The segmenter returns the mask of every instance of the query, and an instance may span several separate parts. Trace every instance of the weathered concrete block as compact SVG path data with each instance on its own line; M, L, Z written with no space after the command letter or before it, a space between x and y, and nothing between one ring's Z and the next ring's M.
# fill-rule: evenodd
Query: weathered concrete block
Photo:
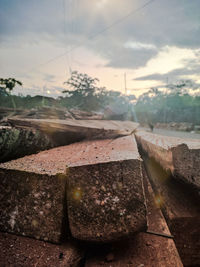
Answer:
M82 240L97 241L110 241L120 239L145 229L146 225L146 209L144 200L141 165L142 162L137 150L137 146L133 135L112 140L101 140L81 143L76 147L77 153L73 153L70 161L68 165L67 193L68 215L71 232L74 237Z
M112 267L135 266L143 266L148 267L153 266L176 267L183 267L181 260L175 245L173 239L161 235L171 235L166 222L163 216L161 211L155 204L155 196L153 193L151 186L145 177L144 183L147 208L148 231L152 231L157 232L160 236L155 234L139 233L132 238L125 241L119 242L104 246L93 246L89 251L86 258L86 267L101 267L99 266L107 267L114 266Z
M31 129L15 128L7 126L0 126L0 162L4 162L21 157L22 157L28 154L30 155L31 154L39 152L39 151L51 148L53 145L48 137L44 135L44 134L37 130Z
M146 210L144 200L141 166L141 159L138 153L136 143L133 136L128 136L120 138L77 143L67 146L56 148L2 164L0 164L0 184L1 188L0 195L1 198L0 207L1 216L0 221L0 230L27 236L31 236L36 238L53 242L59 242L63 232L64 218L67 214L65 208L66 202L68 207L68 215L71 231L73 236L82 240L99 241L107 241L119 239L144 229L146 225ZM64 193L67 180L67 201Z
M65 192L66 180L64 175L66 167L65 162L62 161L63 152L66 148L45 151L35 155L27 156L23 158L5 163L0 164L0 231L4 231L17 234L34 237L38 239L47 240L53 242L60 242L63 226L64 228L64 217L66 216L65 199Z
M161 167L155 160L148 158L144 157L144 161L146 169L156 192L155 201L159 207L161 207L166 218L170 229L174 237L174 240L184 265L185 266L200 266L200 234L199 236L200 228L200 214L199 197L196 196L193 191L188 188L188 185L181 183L171 177L169 172L165 172Z
M129 121L118 121L96 120L77 120L69 119L65 120L53 119L30 119L8 118L8 122L17 127L23 127L28 128L37 129L44 133L52 142L55 146L66 145L86 139L88 140L95 139L107 139L114 138L118 136L125 136L130 134L137 128L139 124Z
M186 182L194 186L200 190L200 140L196 139L185 139L173 137L169 137L140 131L136 133L136 138L138 142L142 148L149 156L154 158L165 170L169 170L172 172L173 176Z
M146 233L139 233L133 238L125 241L112 244L112 247L93 247L91 251L88 253L88 257L86 261L85 267L130 267L149 267L153 266L166 267L183 267L181 260L174 243L172 239L167 239L169 238L154 235L150 235Z
M71 242L66 243L61 245L57 245L29 238L13 235L6 233L0 233L0 246L1 250L0 257L0 266L10 266L37 267L57 266L62 267L68 267L70 266L75 267L79 267L84 252L75 244Z

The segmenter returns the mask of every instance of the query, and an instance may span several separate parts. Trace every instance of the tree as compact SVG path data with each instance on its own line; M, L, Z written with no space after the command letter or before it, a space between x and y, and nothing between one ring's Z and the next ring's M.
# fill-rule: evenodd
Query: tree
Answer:
M178 81L174 84L169 84L167 87L169 92L167 93L171 94L175 94L173 95L177 94L181 95L188 94L190 90L196 90L200 88L200 85L196 83L192 80L180 80Z
M21 86L22 86L22 82L19 81L13 78L10 78L6 79L0 78L0 89L8 93L9 95L11 92L17 84Z
M165 90L159 90L156 88L152 88L139 97L136 106L136 112L139 118L140 122L150 122L154 123L159 122L165 123L172 122L191 122L195 124L199 124L200 122L199 116L200 104L198 97L193 94L192 91L197 90L200 85L190 80L180 80L173 84L167 85Z
M14 88L17 84L18 85L22 86L22 82L17 80L13 78L10 78L6 79L0 78L0 89L1 93L5 94L11 97L12 102L13 103L13 107L16 108L16 105L12 96L11 96L11 92Z
M72 106L77 106L85 110L95 110L99 108L100 108L101 104L102 104L100 100L101 96L104 94L105 88L103 87L99 87L96 85L99 80L97 78L93 78L89 76L86 74L80 73L76 71L73 71L70 78L65 82L63 83L68 85L69 89L63 91L63 93L67 93L67 99L68 97Z

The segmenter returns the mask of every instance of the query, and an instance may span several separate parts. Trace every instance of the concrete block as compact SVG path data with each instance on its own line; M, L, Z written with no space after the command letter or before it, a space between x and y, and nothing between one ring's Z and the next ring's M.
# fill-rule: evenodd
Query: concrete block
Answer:
M77 143L45 151L10 162L0 164L0 184L1 188L0 197L1 197L0 208L1 215L0 222L0 230L17 234L34 237L38 239L47 240L53 242L59 242L64 233L64 228L67 228L65 218L67 214L65 207L67 204L68 212L68 219L72 235L78 239L92 241L108 241L120 239L139 231L144 230L146 226L146 210L144 198L141 167L142 161L138 153L136 143L133 136L129 136L112 139L100 140Z
M152 231L157 232L161 236L154 234L144 233L139 233L130 239L107 245L99 246L94 246L90 249L86 259L85 267L101 267L99 266L107 267L114 266L112 267L133 266L149 266L179 267L183 267L179 254L174 243L173 239L163 235L171 235L166 222L159 207L156 204L155 200L155 196L152 189L150 184L147 180L145 175L144 183L145 193L147 208L148 231Z
M142 148L148 155L148 156L153 158L166 170L170 170L174 177L185 182L190 184L200 190L200 140L196 139L183 139L181 138L164 136L142 131L138 131L136 134L136 138L138 143Z
M65 200L66 182L65 172L66 166L63 156L66 147L59 149L54 149L42 152L38 154L29 156L1 164L0 165L0 231L18 234L52 242L59 243L65 226L66 208Z
M174 237L174 240L182 260L184 266L200 266L200 234L199 236L200 228L200 215L199 196L195 195L193 191L185 184L183 184L171 177L169 172L165 172L158 163L154 160L147 157L143 157L146 170L156 192L155 199L156 204L161 208L164 214L171 232Z
M67 199L69 223L72 235L78 239L98 242L99 241L106 242L120 239L146 229L146 210L144 198L141 166L142 162L138 152L136 143L133 136L128 136L109 140L101 140L90 142L85 142L79 145L77 153L72 154L67 173L68 177L67 182Z
M57 245L25 237L18 236L5 233L0 233L0 246L1 250L0 257L0 266L7 266L40 267L55 266L64 267L68 266L79 267L81 260L83 256L83 252L75 243L69 242L61 245Z
M43 133L50 139L55 146L67 145L72 143L81 141L87 139L87 140L96 139L109 139L114 138L120 136L125 136L130 134L137 128L139 124L131 121L92 120L77 120L69 119L65 120L53 119L30 119L9 118L8 120L13 126L18 127L22 127L40 130Z

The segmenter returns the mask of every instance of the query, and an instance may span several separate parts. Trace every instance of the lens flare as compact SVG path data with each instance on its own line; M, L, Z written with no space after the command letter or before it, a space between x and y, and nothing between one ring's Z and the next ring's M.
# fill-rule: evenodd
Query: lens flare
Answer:
M161 195L155 195L154 201L155 201L156 206L160 208L161 207L162 207L164 203L163 199Z
M80 188L76 188L73 192L73 197L75 200L80 201L80 200L82 196L82 192Z

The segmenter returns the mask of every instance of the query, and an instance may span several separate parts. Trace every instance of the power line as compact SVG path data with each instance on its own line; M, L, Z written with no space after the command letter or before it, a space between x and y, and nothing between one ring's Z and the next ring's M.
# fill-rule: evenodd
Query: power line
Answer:
M79 13L79 9L78 11L79 5L78 0L74 0L74 11L75 11L73 19L74 21L74 36L76 35L78 31L77 28L78 30L78 25L77 20ZM77 53L72 53L73 65L74 63L73 67L76 69L78 68L74 67L74 64L76 67L76 62L77 62L75 58L76 54Z
M65 37L67 37L66 21L66 4L65 0L62 1L63 5L63 9L64 25L64 42L67 42L65 41L69 39ZM67 52L65 59L66 57L66 67L70 70L69 58L69 54ZM66 53L69 49L67 46ZM66 44L65 45L66 47Z
M73 13L74 13L73 4L74 0L68 0L68 24L69 27L68 30L69 28L68 32L69 36L68 36L70 40L70 33L73 38ZM69 43L68 50L71 51L67 54L69 54L69 58L71 63L70 66L70 74L71 72L71 67L73 60L72 50L72 46L71 45L69 41Z
M136 9L133 10L124 16L119 19L115 21L111 24L95 34L90 36L89 37L88 39L90 40L95 38L100 35L104 33L113 27L121 23L129 17L141 10L143 9L155 1L157 0L151 0L149 1L140 7ZM67 51L52 58L45 62L40 64L35 67L31 68L28 72L25 73L30 73L30 72L35 70L56 60L62 57L76 49L87 43L88 42L83 42L81 43L76 45L71 48Z
M127 95L127 84L126 75L126 71L124 74L124 83L125 91L125 95Z
M66 16L67 18L66 13L66 0L61 1L63 2L63 8L64 24L64 42L67 41L67 43L69 38L70 32L70 27L68 27L68 31L67 32L66 19L67 21ZM69 44L70 43L66 44L65 45L65 49L66 47L65 51L66 55L65 53L66 63L67 68L69 71L69 75L71 71L70 58L70 54L68 52L71 48Z
M74 1L71 0L71 32L73 38L75 35L75 29L76 23L75 25L76 21L76 0L72 0ZM71 56L71 62L74 63L74 56L73 51L72 49Z

